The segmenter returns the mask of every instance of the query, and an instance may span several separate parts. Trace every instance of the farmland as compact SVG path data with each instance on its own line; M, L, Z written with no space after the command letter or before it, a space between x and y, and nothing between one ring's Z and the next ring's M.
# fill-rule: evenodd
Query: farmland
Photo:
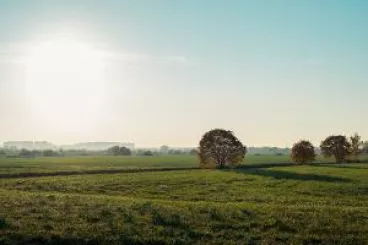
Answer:
M247 156L243 167L221 170L207 170L195 169L198 165L195 156L163 156L161 157L94 157L62 158L0 159L0 167L2 175L0 182L0 244L140 244L308 244L366 244L368 238L368 165L364 163L348 164L339 164L322 163L305 166L286 166L289 161L286 156ZM38 173L60 173L74 171L75 175L17 177L11 174ZM121 170L121 173L100 174L96 173L84 174L88 170L101 171L105 169ZM156 171L141 171L152 169ZM137 171L126 172L133 169Z
M194 168L198 167L198 160L196 156L184 155L173 156L168 156L139 157L133 156L103 156L59 157L22 158L0 158L0 174L33 173L71 172L95 171L104 170L113 170L150 169L175 168ZM258 156L250 155L245 158L244 163L246 165L269 164L286 163L290 163L290 159L289 156L274 156L270 155ZM330 162L333 160L320 157L317 160L321 162Z

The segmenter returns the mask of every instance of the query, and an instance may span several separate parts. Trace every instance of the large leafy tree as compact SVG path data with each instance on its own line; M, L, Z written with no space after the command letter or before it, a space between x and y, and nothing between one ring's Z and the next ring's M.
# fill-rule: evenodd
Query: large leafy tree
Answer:
M350 143L345 136L340 135L334 136L335 135L327 137L323 142L322 140L320 147L322 152L325 157L329 157L334 156L336 163L341 163L345 161L347 156L350 154L351 150L351 145Z
M314 147L309 141L302 140L294 144L291 150L291 160L297 164L303 164L314 161L316 156L315 152Z
M223 168L227 165L231 165L236 164L242 162L247 151L246 147L242 143L233 133L234 132L222 129L213 129L204 134L199 144L198 153L199 158L200 162L203 166L214 164L220 168Z

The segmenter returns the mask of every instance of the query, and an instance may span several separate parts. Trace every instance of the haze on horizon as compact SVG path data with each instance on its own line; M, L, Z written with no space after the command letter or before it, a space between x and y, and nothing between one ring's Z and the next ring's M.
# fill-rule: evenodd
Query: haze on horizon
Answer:
M365 140L368 136L368 116L362 108L368 104L368 30L368 2L361 0L345 1L341 0L265 1L177 1L63 0L45 1L0 0L0 141L15 140L45 140L58 144L67 144L86 141L133 141L139 146L196 146L203 133L212 128L223 128L231 130L248 146L290 146L299 139L307 139L318 145L320 141L330 134L350 135L357 131Z

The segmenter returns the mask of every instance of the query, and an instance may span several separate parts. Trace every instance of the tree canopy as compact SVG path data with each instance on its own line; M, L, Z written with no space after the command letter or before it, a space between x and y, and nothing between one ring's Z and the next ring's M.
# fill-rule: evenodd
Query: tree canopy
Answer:
M294 162L298 164L303 164L314 161L316 156L315 152L314 147L310 142L305 140L302 140L294 144L291 150L291 157L293 161Z
M247 151L246 147L242 143L233 133L234 132L222 129L213 129L204 134L199 144L198 153L199 158L202 165L214 164L222 168L227 165L231 165L236 164L242 162Z
M341 163L345 161L346 161L346 157L350 154L351 150L351 145L347 139L346 136L338 135L337 136L333 135L328 137L323 141L321 143L320 147L322 152L325 157L329 157L334 156L335 159L337 163Z

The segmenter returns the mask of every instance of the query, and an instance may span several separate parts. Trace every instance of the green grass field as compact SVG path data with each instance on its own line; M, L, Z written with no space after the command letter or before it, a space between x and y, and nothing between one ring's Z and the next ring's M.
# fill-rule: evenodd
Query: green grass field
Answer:
M148 169L177 168L194 168L198 167L198 161L196 156L184 155L178 156L166 156L138 157L134 156L130 157L103 156L91 157L52 157L30 158L0 158L0 174L31 173L69 172L71 171L80 172L87 171L110 170ZM258 156L250 155L245 158L244 163L246 165L284 163L290 163L290 159L289 156ZM330 162L333 160L318 157L317 161L322 162Z
M0 179L0 244L368 244L368 164L322 164L307 166L270 166L275 163L288 163L287 157L279 156L248 156L246 162L252 168L245 168L221 170L201 170L197 169L127 173L77 175L19 178L6 178L6 174L33 172L85 171L89 169L164 168L184 168L198 166L195 157L187 156L176 157L102 157L19 159L0 159L0 172L4 174ZM17 165L9 168L11 164Z

